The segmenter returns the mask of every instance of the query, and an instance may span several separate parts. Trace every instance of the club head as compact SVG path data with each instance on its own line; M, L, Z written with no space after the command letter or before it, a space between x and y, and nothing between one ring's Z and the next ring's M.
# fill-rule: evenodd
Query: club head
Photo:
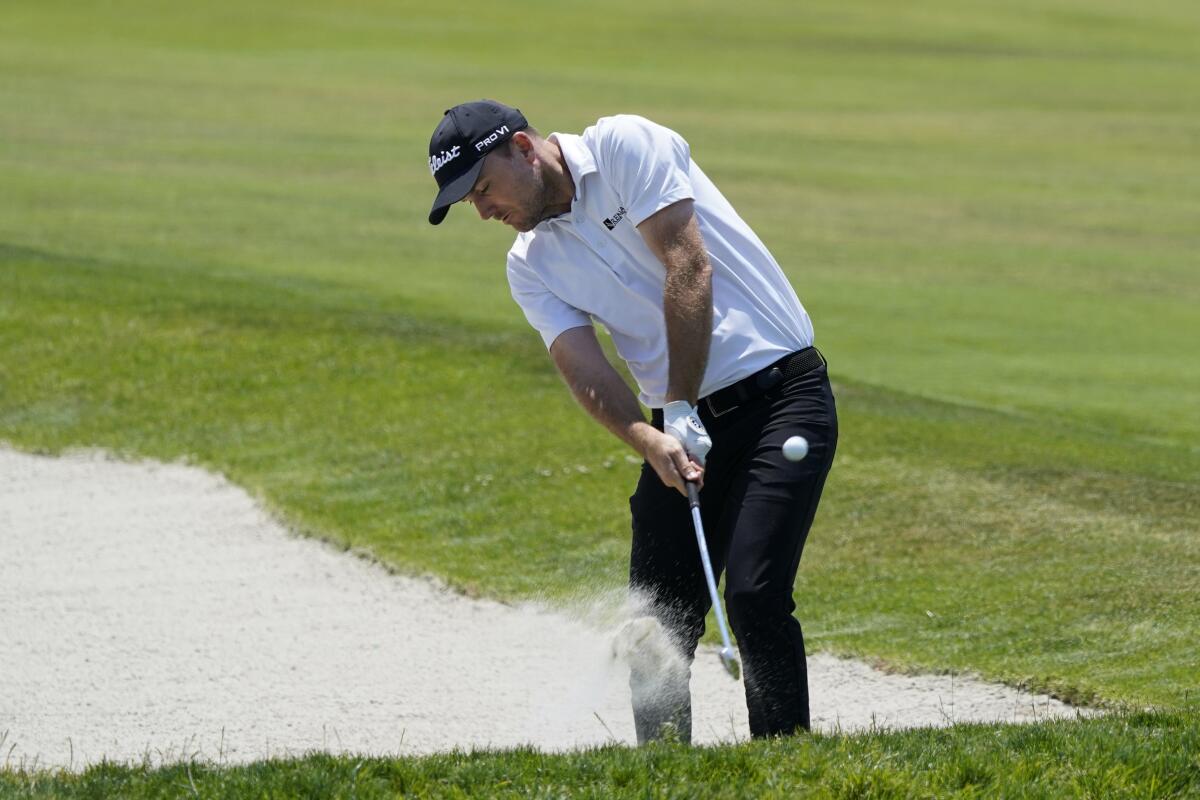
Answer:
M723 666L730 676L735 680L740 679L740 665L732 648L726 647L721 649L720 656Z

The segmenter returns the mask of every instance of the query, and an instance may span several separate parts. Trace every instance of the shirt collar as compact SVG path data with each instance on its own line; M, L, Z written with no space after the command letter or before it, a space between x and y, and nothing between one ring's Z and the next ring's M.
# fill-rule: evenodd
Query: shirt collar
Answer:
M582 178L598 170L593 154L583 141L581 136L571 134L553 133L546 137L560 146L564 160L571 174L575 188L573 203L580 201L582 190Z

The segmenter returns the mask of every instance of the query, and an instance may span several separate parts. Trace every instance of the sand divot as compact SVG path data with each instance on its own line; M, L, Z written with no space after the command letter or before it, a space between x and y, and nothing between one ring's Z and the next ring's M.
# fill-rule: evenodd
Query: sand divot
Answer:
M381 567L317 542L292 536L241 490L219 476L188 466L114 461L97 452L50 458L0 450L0 764L81 767L102 759L161 762L193 757L231 763L319 750L376 754L415 754L462 748L527 745L552 750L634 741L626 662L614 657L614 620L585 614L469 599L424 580L390 575ZM818 654L809 658L814 725L820 729L941 725L959 721L1026 720L1075 715L1076 710L1050 698L960 677L887 675L858 662ZM748 733L742 687L725 675L714 648L701 648L693 669L694 738L699 744L745 739Z

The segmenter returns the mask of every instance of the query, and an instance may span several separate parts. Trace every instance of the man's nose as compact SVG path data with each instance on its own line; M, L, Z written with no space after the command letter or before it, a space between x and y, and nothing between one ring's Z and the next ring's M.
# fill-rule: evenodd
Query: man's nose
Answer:
M475 206L478 213L482 220L488 220L494 216L494 209L490 202L479 198L475 203Z

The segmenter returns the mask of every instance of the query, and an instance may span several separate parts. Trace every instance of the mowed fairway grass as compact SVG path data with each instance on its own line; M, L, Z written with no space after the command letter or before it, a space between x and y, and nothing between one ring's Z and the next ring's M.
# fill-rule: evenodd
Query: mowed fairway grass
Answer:
M837 390L843 437L795 594L809 649L861 656L898 670L967 671L1086 703L1167 709L1164 714L1041 726L1027 736L999 727L946 733L954 747L927 749L928 733L818 739L831 768L815 769L804 746L748 745L704 754L664 747L665 769L625 751L536 760L557 776L592 770L634 796L673 796L769 752L772 768L744 766L753 791L854 791L833 778L889 764L897 792L973 791L1014 775L1001 747L943 786L917 780L933 752L962 766L969 741L1014 741L1031 764L1050 746L1080 760L1038 792L1145 792L1153 752L1176 753L1169 792L1200 792L1194 701L1200 677L1200 99L1200 8L1188 0L1008 2L637 3L432 6L404 2L74 3L24 0L0 9L0 441L38 453L97 446L133 458L184 459L226 473L302 532L368 552L402 572L436 574L469 594L557 602L623 582L636 458L577 409L507 291L503 259L512 231L460 207L436 230L425 222L434 187L425 162L428 136L445 107L485 95L518 105L541 130L578 131L604 113L637 112L680 130L700 163L775 253L811 314ZM418 791L490 795L504 777L507 757L494 754ZM289 794L287 770L260 769L245 792ZM352 759L300 762L332 773L336 791L351 792ZM0 790L22 792L51 777L8 773ZM107 793L119 769L71 791ZM1123 751L1123 730L1157 730Z

